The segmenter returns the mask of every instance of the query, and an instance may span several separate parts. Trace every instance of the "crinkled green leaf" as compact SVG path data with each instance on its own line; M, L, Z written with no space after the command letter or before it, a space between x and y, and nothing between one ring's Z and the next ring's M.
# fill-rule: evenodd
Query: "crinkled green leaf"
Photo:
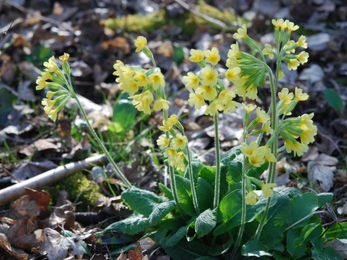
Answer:
M248 257L258 257L267 256L271 256L273 255L268 252L269 249L267 245L263 243L262 243L258 240L251 240L249 241L243 245L241 251L242 255Z
M216 222L216 211L214 210L208 209L203 212L196 218L195 225L195 232L197 233L197 237L200 238L208 234L213 230L217 223Z
M127 218L117 222L112 223L112 224L107 227L102 231L98 233L97 232L98 236L101 236L106 233L114 231L119 231L119 230L126 234L132 235L137 234L141 232L150 227L149 220L145 217L141 215L135 214L133 214L133 215Z
M176 205L174 201L167 201L160 203L152 212L149 216L149 222L151 225L155 225L159 223L162 219L176 207Z
M133 187L124 191L123 190L122 197L123 201L134 211L147 217L153 212L156 207L157 207L163 202L167 201L166 197L159 196L152 192L145 190L139 189L135 187Z
M193 216L196 214L192 200L191 193L190 183L189 179L187 179L179 175L176 175L176 181L177 191L178 201L179 205L187 215Z

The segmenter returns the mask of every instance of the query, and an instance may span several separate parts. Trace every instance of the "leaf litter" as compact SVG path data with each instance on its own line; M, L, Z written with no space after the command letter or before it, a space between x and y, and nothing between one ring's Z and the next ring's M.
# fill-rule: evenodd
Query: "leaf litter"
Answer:
M38 5L32 1L5 1L0 4L0 26L3 36L1 41L0 124L0 144L0 178L10 177L12 183L31 178L68 161L79 161L92 152L92 144L79 117L72 114L75 105L71 104L58 123L58 128L46 118L39 103L41 95L34 91L35 80L43 62L54 53L59 54L67 50L74 59L72 67L76 87L95 126L107 141L110 136L107 129L112 115L112 108L119 91L112 75L112 65L118 58L129 64L149 66L149 59L133 54L133 40L139 34L120 28L113 32L101 22L110 17L125 17L134 13L144 15L152 14L162 7L173 17L188 12L181 0L166 4L161 1L124 1L120 4L105 0L93 4L82 1L55 3L51 7L48 2ZM263 36L271 18L289 18L299 24L308 35L310 62L303 70L296 72L285 70L286 81L281 81L279 85L294 89L295 85L300 85L310 96L310 100L298 106L298 110L315 113L314 120L319 128L316 143L300 161L286 156L279 162L277 181L279 185L298 185L296 176L300 175L310 186L318 191L334 191L337 210L341 218L346 217L346 175L347 121L344 113L336 111L334 99L324 94L327 90L334 90L341 98L343 111L347 98L346 77L347 59L346 52L347 8L337 0L304 2L294 4L287 1L236 1L234 6L224 1L214 0L209 4L220 9L233 11L253 24L250 33L266 44L273 40ZM78 198L73 204L69 199L69 192L61 190L54 206L49 204L51 196L44 192L26 189L27 194L8 204L0 205L3 210L0 220L0 252L13 259L26 259L33 255L46 255L51 259L86 258L93 259L98 255L105 260L109 248L114 248L113 244L101 245L92 235L104 226L100 223L127 217L129 213L118 197L122 189L116 178L112 184L117 196L113 196L104 179L94 179L105 195L88 212L77 212ZM205 25L198 26L191 36L183 35L183 30L169 22L165 27L149 32L141 31L149 40L149 46L154 50L159 67L165 71L174 112L186 116L183 120L189 139L189 145L196 154L212 165L214 161L212 150L214 130L209 119L187 105L180 76L195 69L187 60L187 52L191 47L216 48L225 54L233 40L228 31L212 29ZM136 151L133 157L124 158L120 154L120 165L131 180L143 189L156 190L158 182L166 182L166 178L156 163L160 155L155 154L155 136L146 136L137 146L142 151ZM238 144L242 133L242 111L232 116L222 116L220 121L221 147L226 150ZM136 244L136 239L129 239L133 252L119 254L118 259L169 259L152 241L146 252L144 243ZM84 213L89 219L96 218L98 223L81 225L78 220ZM161 122L160 115L152 115L148 122L155 128ZM177 48L181 48L185 56L182 61L174 55ZM112 169L101 166L101 170L112 176ZM268 102L265 88L261 102ZM64 229L73 232L71 237L63 233ZM141 126L137 124L134 129L137 135Z

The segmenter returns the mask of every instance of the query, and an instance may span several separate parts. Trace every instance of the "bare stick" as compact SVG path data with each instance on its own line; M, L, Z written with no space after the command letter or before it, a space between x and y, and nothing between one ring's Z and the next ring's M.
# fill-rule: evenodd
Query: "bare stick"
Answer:
M48 171L29 179L1 190L0 191L0 205L4 204L24 194L25 194L25 188L29 188L36 189L49 185L57 181L67 177L75 173L84 169L89 168L95 164L100 164L105 159L105 155L95 155L97 156L90 157L84 160L67 164Z

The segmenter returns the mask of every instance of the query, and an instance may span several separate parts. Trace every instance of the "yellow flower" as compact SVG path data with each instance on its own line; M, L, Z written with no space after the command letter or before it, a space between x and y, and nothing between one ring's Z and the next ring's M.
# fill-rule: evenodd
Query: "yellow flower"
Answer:
M161 131L166 132L170 131L172 128L173 124L166 120L163 120L163 125L158 127Z
M249 191L245 197L245 201L247 205L255 205L257 201L258 200L260 199L258 195L253 191Z
M285 76L284 72L281 70L279 70L278 77L279 79L283 79Z
M274 25L275 29L276 29L280 30L278 29L284 30L286 27L287 26L284 20L282 19L276 19L278 20L272 19L272 24Z
M214 101L210 103L208 107L206 108L205 115L208 115L213 116L217 114L218 112L223 110L224 108L223 104L221 104L218 100L214 100Z
M245 103L242 103L243 108L245 109L246 113L250 114L254 109L256 109L257 106L254 104L250 104L246 105Z
M223 113L225 114L230 113L234 113L239 106L240 108L241 104L239 103L234 101L230 101L232 102L228 102L227 104L224 104Z
M279 99L283 102L282 109L280 107L281 112L284 114L290 104L292 103L293 97L294 96L293 93L289 92L288 88L283 88L278 94Z
M179 170L184 171L186 167L184 162L185 156L186 155L182 152L178 152L176 155L175 159L174 164L173 166Z
M301 52L297 55L297 58L301 65L302 63L302 65L308 62L308 60L309 54L307 52L303 51Z
M41 76L38 77L36 81L37 87L36 85L36 90L40 90L44 89L47 85L46 79L47 80L52 80L52 75L47 71L43 71L42 73L41 71Z
M141 71L138 71L137 73L136 71L133 77L134 82L135 81L138 86L144 87L148 85L149 83L149 81L145 73Z
M265 111L258 107L256 110L256 119L258 123L265 123L270 120L270 117L269 116Z
M307 100L309 96L308 95L308 94L302 92L302 89L295 87L295 100L298 101L303 101Z
M53 108L53 107L56 103L56 101L54 100L49 99L45 98L43 98L41 102L41 103L44 107L44 110L46 114L49 114L50 112Z
M299 142L295 140L285 140L284 145L286 149L287 152L290 153L293 151L295 157L296 156L302 156L303 154L303 153L307 152L308 148L308 146Z
M164 156L168 159L169 164L172 166L174 166L177 154L177 151L174 149L170 147L166 148L164 152Z
M262 188L262 191L265 198L271 197L273 194L273 188L277 186L277 184L275 183L265 183L267 184L263 184L261 188Z
M312 119L314 115L313 113L309 114L304 114L300 116L299 115L300 120L299 129L300 127L303 131L299 135L300 139L303 144L306 144L314 142L314 137L317 133L317 128L313 123Z
M225 78L229 80L231 82L233 82L239 79L239 75L241 71L242 70L238 67L235 67L231 69L230 68L226 71L225 76Z
M166 135L161 135L157 140L157 145L158 145L160 149L164 150L166 148L170 145L170 139L167 138Z
M196 94L201 95L204 99L205 100L211 101L215 99L216 98L218 94L216 90L213 86L209 85L205 85L207 86L201 86L196 89Z
M259 167L265 163L265 159L264 156L261 152L261 150L256 150L252 155L248 157L248 159L250 163L251 164L255 167Z
M171 144L172 148L176 150L177 152L177 150L181 150L185 149L186 146L188 142L187 137L182 135L183 134L178 133L172 140Z
M265 55L266 55L272 60L274 57L274 51L271 45L269 44L265 44L265 46L263 50L262 49L262 54Z
M307 47L306 37L304 36L300 36L297 42L297 44L298 46L304 48L305 50L308 46Z
M54 56L50 57L52 58L49 58L48 62L44 62L43 65L45 68L46 66L47 71L55 73L58 71L58 67Z
M148 77L152 84L153 89L156 90L160 87L164 88L165 86L165 80L163 74L161 72L157 72L159 73L152 74Z
M276 162L277 160L274 154L272 153L270 148L269 147L265 145L266 146L263 146L259 147L258 151L260 151L263 155L265 160L269 162Z
M240 149L243 154L247 157L249 157L257 151L258 147L258 146L257 142L253 141L248 145L245 142L241 143Z
M199 79L194 73L190 72L189 71L186 77L185 75L182 79L182 80L185 85L185 86L188 90L195 89L199 86Z
M191 106L195 106L195 108L199 109L203 106L205 105L205 101L203 97L201 95L193 93L190 93L189 96L188 102Z
M218 100L221 104L225 105L232 102L233 98L235 98L235 92L230 90L225 89L223 90L219 93Z
M217 82L218 78L218 71L210 66L207 66L201 70L199 74L200 80L201 78L201 83L202 85L206 85L215 86Z
M58 58L60 59L58 60L61 60L63 62L67 62L70 56L69 54L64 52L64 54Z
M295 45L296 43L292 40L288 41L285 45L284 50L285 48L286 53L294 53L295 51Z
M146 38L142 36L138 36L135 40L134 43L136 47L136 48L135 52L139 52L143 50L147 45L147 40Z
M265 123L262 128L262 131L266 133L271 134L273 133L273 129L271 128L270 121L269 121Z
M167 121L171 124L174 125L178 122L178 116L176 114L172 114L168 119Z
M220 58L219 52L217 48L215 47L213 47L212 50L206 50L203 52L205 57L206 62L208 62L213 65L215 65L219 62Z
M133 95L138 91L138 87L137 83L132 80L130 80L128 81L123 83L119 83L118 88L119 86L119 89L124 91L128 93L130 94L128 95Z
M192 62L198 63L202 61L204 59L204 55L203 51L199 50L191 49L190 51L190 55L189 60Z
M291 31L295 31L300 28L299 27L299 26L294 24L294 23L289 21L289 20L284 21L286 22L286 26L288 30L289 33L293 32Z
M151 109L150 106L153 100L153 94L149 91L148 90L140 94L132 96L129 97L133 99L132 102L132 103L138 111L141 111L145 113L145 114L149 114L151 113Z
M247 36L247 27L244 23L242 27L243 28L239 28L236 33L234 33L233 37L236 39L245 39Z
M53 97L55 93L51 91L48 91L46 95L47 99L52 99L52 97Z
M288 63L288 69L291 70L296 70L297 68L300 64L300 62L296 59L290 59Z
M169 103L169 101L162 98L158 98L154 103L153 105L153 109L156 111L164 110L168 110L169 108L170 101Z
M59 112L58 109L52 109L48 114L48 116L51 120L55 122L56 121L58 112Z

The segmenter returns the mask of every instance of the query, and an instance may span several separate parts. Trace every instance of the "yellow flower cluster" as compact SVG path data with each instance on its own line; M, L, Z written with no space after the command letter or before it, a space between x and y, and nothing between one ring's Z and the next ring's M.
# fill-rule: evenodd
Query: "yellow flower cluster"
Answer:
M285 119L280 126L280 134L284 140L284 145L288 153L293 152L294 155L301 156L308 150L308 144L314 142L314 137L317 133L317 127L313 123L312 119L314 115L313 113L309 114L304 114L298 117L290 118Z
M183 81L187 89L191 91L188 101L190 105L191 105L198 109L206 105L205 114L213 116L220 112L226 113L235 111L239 104L233 100L235 97L235 92L229 89L225 88L220 79L224 75L220 75L218 71L215 67L219 61L220 57L218 49L214 47L210 50L201 51L192 49L190 52L190 61L198 63L202 67L201 71L197 74L190 72L185 76L183 77Z
M258 146L257 142L253 141L249 144L247 144L244 142L242 143L240 149L243 154L247 157L249 163L255 167L259 167L265 163L266 162L275 162L277 161L275 156L271 153L271 149L267 146L266 145L262 146Z
M263 195L264 198L267 198L272 196L273 194L273 188L277 186L277 184L275 183L263 183L262 185L261 183L261 188ZM260 200L260 198L254 190L250 189L247 194L245 198L246 204L249 205L255 205L258 200Z
M306 38L304 36L300 36L297 42L290 40L291 33L300 27L289 21L290 20L277 19L271 21L275 27L275 39L276 45L281 48L272 47L270 44L265 44L264 48L259 47L254 40L247 35L247 28L244 24L234 35L234 38L245 41L252 49L252 50L265 58L274 59L276 56L286 63L289 70L296 70L301 65L307 63L309 55L307 52L303 51L295 55L295 51L297 47L303 48L307 48ZM257 88L264 85L269 68L263 59L258 59L253 55L240 51L238 42L231 45L228 54L228 58L226 64L228 70L225 77L234 84L234 89L236 94L244 98L257 99ZM278 75L280 78L284 76L281 68Z
M113 75L117 76L116 83L117 81L120 89L129 94L133 104L137 110L149 115L152 111L169 110L169 102L164 97L165 79L159 68L157 68L146 70L139 67L134 67L126 65L121 61L117 60L113 67L115 71ZM147 41L145 37L139 36L135 41L136 51L145 51L150 52L147 46ZM142 93L135 94L140 91Z
M188 141L186 136L185 136L180 133L175 133L174 126L178 124L178 120L177 116L173 114L168 119L163 121L163 126L159 127L159 129L165 132L169 132L173 134L173 136L171 136L167 133L160 136L157 140L157 144L160 148L160 149L164 151L164 155L169 165L179 170L184 171L186 167L185 162L185 150L187 146Z
M46 92L46 97L40 102L44 107L45 114L54 121L56 121L58 113L65 105L70 96L69 91L63 86L66 85L64 73L69 75L69 67L67 62L69 58L69 54L66 53L58 58L62 61L63 70L60 69L57 64L53 55L48 61L43 63L45 70L41 72L41 76L38 77L36 81L36 90L42 90L47 87L51 90Z

